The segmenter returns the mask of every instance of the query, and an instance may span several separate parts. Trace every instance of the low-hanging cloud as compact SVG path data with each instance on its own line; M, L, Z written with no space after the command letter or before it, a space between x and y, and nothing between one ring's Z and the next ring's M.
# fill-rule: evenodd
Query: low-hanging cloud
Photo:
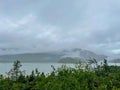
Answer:
M49 51L54 50L68 48L73 48L75 47L88 49L103 54L114 54L119 53L120 38L119 33L120 25L119 27L120 19L120 5L119 7L120 1L118 0L115 1L111 0L102 0L98 1L94 0L61 0L58 1L54 0L47 0L45 1L41 0L31 1L33 0L28 1L20 0L21 1L16 0L12 0L12 1L7 0L5 1L0 1L0 11L1 9L0 18L0 48L1 50L5 49L0 54L14 53L35 52Z

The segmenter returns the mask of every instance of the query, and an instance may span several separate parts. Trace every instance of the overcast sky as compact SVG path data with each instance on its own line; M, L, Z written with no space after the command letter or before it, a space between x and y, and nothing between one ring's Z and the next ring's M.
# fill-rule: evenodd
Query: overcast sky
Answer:
M61 49L70 48L74 48L74 47L86 49L97 52L101 54L119 54L120 52L120 0L0 0L0 49L0 54L16 53L25 52L37 52L54 50Z

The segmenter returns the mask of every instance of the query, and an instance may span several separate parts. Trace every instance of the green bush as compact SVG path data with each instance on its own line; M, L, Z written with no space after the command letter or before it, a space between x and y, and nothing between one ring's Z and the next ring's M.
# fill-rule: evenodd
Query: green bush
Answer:
M120 90L120 66L108 66L107 61L105 60L103 65L98 65L94 68L93 69L88 65L83 65L82 63L78 64L77 63L75 68L68 67L64 65L57 69L58 70L54 69L54 65L53 67L53 71L49 74L45 75L45 74L40 72L36 69L37 70L32 71L30 75L24 75L22 71L20 70L21 64L19 61L15 62L14 63L13 67L10 71L8 75L8 77L6 77L2 75L0 77L0 90ZM14 79L13 77L14 75Z

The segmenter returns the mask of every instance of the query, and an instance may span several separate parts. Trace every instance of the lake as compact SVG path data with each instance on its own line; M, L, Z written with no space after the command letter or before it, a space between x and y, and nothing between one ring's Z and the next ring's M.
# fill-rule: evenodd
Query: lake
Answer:
M51 65L52 65L56 68L58 68L62 66L63 65L64 65L66 64L58 63L21 63L22 65L21 70L25 70L26 74L29 74L33 71L31 70L35 70L37 68L40 72L44 72L46 74L50 73L53 69L52 69ZM9 71L10 71L11 67L12 69L13 63L0 63L0 74L6 75L4 74ZM76 65L74 64L67 64L65 65L69 67L73 67Z
M61 65L65 65L69 67L75 67L75 64L70 64L56 63L21 63L22 65L21 70L25 70L26 74L30 74L32 71L33 69L34 71L37 67L40 72L44 72L46 74L50 73L53 69L52 69L51 65L52 65L56 68L61 67ZM5 73L9 71L12 67L13 63L0 63L0 74L7 75ZM116 65L120 66L120 63L109 63L109 65Z

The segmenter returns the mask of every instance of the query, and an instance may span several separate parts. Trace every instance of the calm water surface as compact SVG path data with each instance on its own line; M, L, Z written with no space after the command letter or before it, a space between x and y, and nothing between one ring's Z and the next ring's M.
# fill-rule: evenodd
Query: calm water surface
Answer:
M60 65L65 65L69 67L73 67L76 65L74 64L69 64L55 63L21 63L22 65L21 70L25 70L26 74L29 74L33 71L31 70L35 70L37 68L40 72L44 72L46 74L50 73L53 69L52 69L51 65L53 65L56 69L60 67L62 66ZM12 69L13 63L0 63L0 74L4 74L9 71L10 71L11 67Z
M34 71L37 67L40 72L44 72L46 74L50 73L53 69L51 67L52 64L55 68L61 67L61 65L65 65L69 67L75 67L75 64L69 64L55 63L21 63L22 65L21 70L25 70L26 74L30 74L32 71L33 69ZM13 63L0 63L0 74L2 74L7 75L5 73L9 71L12 67ZM109 65L116 65L120 66L120 63L109 63Z

